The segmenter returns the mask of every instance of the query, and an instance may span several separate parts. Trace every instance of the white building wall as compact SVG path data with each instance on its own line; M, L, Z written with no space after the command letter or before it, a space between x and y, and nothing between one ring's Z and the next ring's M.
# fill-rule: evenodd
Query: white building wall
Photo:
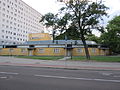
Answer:
M44 32L44 28L42 24L38 22L41 20L39 19L43 16L41 14L31 7L21 0L0 0L0 44L19 44L24 42L28 40L28 34L31 33L39 33Z

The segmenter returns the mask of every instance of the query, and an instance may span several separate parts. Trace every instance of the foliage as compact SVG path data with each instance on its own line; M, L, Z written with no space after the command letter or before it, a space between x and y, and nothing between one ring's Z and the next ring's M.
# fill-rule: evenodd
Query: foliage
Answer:
M59 56L15 56L18 58L24 58L31 59L44 60L57 60L63 58L61 55L61 57Z
M77 28L78 32L80 33L80 37L83 43L85 48L86 58L89 59L90 59L90 57L88 49L85 38L85 36L91 34L92 30L96 29L102 32L104 31L102 26L100 26L99 21L104 19L102 19L102 16L106 16L107 15L106 10L108 9L104 4L103 5L101 0L97 2L88 2L88 0L70 0L69 3L66 3L66 7L65 7L61 9L64 13L66 10L66 13L70 13L72 17L71 18L72 24L74 24Z
M106 16L107 15L106 10L108 9L103 3L102 5L102 0L94 2L88 2L88 0L69 0L69 2L67 3L65 3L65 7L63 7L60 9L60 13L56 15L55 15L48 13L48 17L46 14L43 18L42 21L46 20L44 21L48 22L44 24L47 26L52 26L53 28L53 30L61 31L61 34L65 32L65 30L67 34L68 32L66 31L72 29L68 27L71 27L73 25L75 29L74 29L76 34L77 32L79 35L79 37L82 41L84 45L86 54L86 58L89 59L90 59L90 57L87 45L85 40L85 36L91 34L92 30L96 29L102 32L104 31L102 26L100 26L99 21L102 20L102 16Z
M101 62L120 62L120 56L91 56L91 60ZM82 56L78 57L73 57L73 60L86 60L86 58Z
M95 34L91 34L86 36L86 40L93 41L97 42L95 43L100 43L100 38L94 35Z
M109 47L112 51L114 53L119 53L120 55L120 16L116 16L116 17L112 19L114 20L109 21L109 23L106 28L108 30L106 32L101 35L100 39L102 44L104 44L108 46L109 46Z
M76 27L73 25L71 26L67 29L66 30L63 34L61 34L54 39L58 40L62 40L64 39L71 40L79 40L80 38L79 32L78 32ZM65 37L66 37L66 38L65 39Z
M55 38L56 32L60 31L58 32L61 34L67 29L68 21L69 19L70 21L70 17L71 17L69 13L66 13L66 14L62 16L58 16L58 14L54 15L53 13L48 13L44 15L40 21L40 22L44 22L43 23L47 28L51 27L53 30L52 31L53 39L53 43ZM60 35L60 37L61 37L61 36Z
M50 27L53 26L51 27L56 28L57 17L53 14L52 13L48 13L44 15L40 21L40 22L44 22L44 24L46 27Z

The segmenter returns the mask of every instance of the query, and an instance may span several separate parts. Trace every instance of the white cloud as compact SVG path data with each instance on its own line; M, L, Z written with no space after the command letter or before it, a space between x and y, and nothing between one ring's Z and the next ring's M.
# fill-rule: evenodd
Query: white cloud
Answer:
M59 3L56 2L56 0L22 0L25 2L29 5L31 6L42 14L45 14L49 12L56 13L60 6Z
M42 14L44 15L45 14L49 12L56 13L58 12L58 10L61 6L61 4L56 1L58 0L22 0L25 2L29 5L31 6ZM106 25L108 21L112 19L114 16L119 15L120 15L120 0L103 0L106 6L110 8L108 11L108 13L110 17L108 18L104 18L105 22L104 20L104 25ZM93 32L96 34L99 36L99 33L97 32Z
M120 0L106 0L105 3L105 5L109 7L110 9L109 10L109 14L112 14L117 11L120 11Z
M56 13L60 7L62 5L56 1L58 0L22 0L25 2L41 13L44 14L49 12ZM110 7L110 9L108 11L109 14L113 14L113 13L118 11L119 13L120 9L120 0L103 0L106 6Z

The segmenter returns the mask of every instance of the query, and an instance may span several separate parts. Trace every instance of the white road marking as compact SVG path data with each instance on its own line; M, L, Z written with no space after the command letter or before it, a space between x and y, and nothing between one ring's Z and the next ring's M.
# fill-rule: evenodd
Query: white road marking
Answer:
M0 79L6 79L8 77L0 77Z
M115 77L120 77L120 76L112 76Z
M33 75L37 77L41 77L52 78L63 79L76 80L81 80L92 81L96 81L109 82L120 83L120 80L112 80L102 79L98 79L86 78L82 78L72 77L68 77L56 76L44 75Z
M19 73L7 72L0 72L0 74L7 74L14 75L18 75Z
M109 76L113 74L114 73L102 73L102 75Z

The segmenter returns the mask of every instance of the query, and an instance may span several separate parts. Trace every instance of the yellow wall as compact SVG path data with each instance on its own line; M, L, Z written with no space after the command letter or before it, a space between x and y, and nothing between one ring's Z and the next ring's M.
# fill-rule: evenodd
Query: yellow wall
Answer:
M29 41L36 41L47 40L51 40L53 38L49 35L51 34L45 33L33 33L29 34Z
M93 56L102 55L106 55L106 51L108 52L109 52L109 50L105 50L105 51L97 48L88 48L89 52L90 55ZM83 48L81 48L82 50L82 52L78 52L78 50L79 48L74 48L72 51L72 55L75 56L84 56L85 54L85 49ZM95 52L93 52L93 49L95 49Z
M43 56L64 56L65 54L65 49L63 48L36 48L35 51L34 55ZM55 53L54 50L55 49L59 49L59 52ZM40 52L40 49L43 49L43 52Z
M75 56L84 56L85 54L84 48L74 48L72 51L72 55ZM78 52L78 49L82 49L82 52Z
M26 48L24 48L24 52L22 52L22 48L3 48L2 50L1 48L0 55L22 55L27 56L28 54L28 52Z
M63 48L36 48L32 50L28 50L27 48L4 48L0 49L0 55L22 55L26 56L30 55L43 56L66 56L66 49ZM94 48L95 49L91 48L89 48L89 52L91 56L102 55L108 55L109 54L109 50L103 50L96 48ZM71 50L72 52L72 56L84 56L85 55L85 51L84 48L75 48ZM78 49L81 49L82 51L83 52L78 52ZM55 51L54 53L55 49L57 50L56 54ZM94 50L95 50L95 51L96 52L92 52L94 51Z

